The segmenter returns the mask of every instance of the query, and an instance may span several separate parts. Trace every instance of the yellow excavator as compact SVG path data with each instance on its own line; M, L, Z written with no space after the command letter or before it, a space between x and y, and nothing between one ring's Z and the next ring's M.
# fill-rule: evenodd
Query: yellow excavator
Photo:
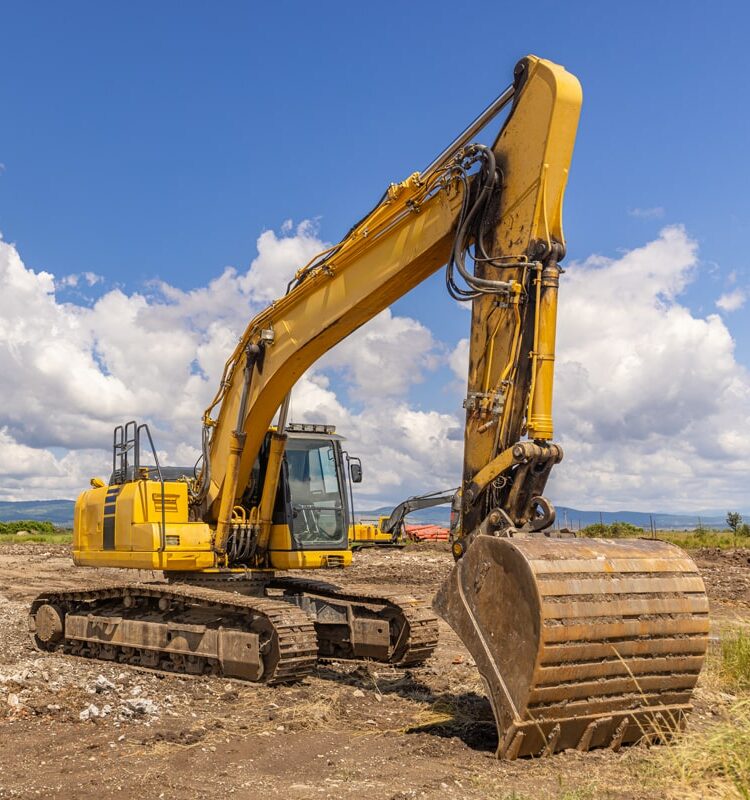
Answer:
M276 573L349 564L344 468L340 438L328 426L288 426L289 393L300 376L330 348L446 264L446 290L457 300L472 303L464 456L458 523L451 534L455 566L433 602L472 654L490 697L499 733L498 756L506 758L667 738L684 724L707 645L708 606L703 583L692 560L678 548L658 541L557 539L549 535L555 509L542 493L551 469L564 455L553 438L552 401L557 301L564 246L562 207L581 103L580 82L560 66L530 55L517 63L512 84L427 168L388 188L380 201L343 239L298 270L285 295L252 319L226 365L216 396L203 417L202 458L193 470L160 466L148 426L131 422L115 429L110 482L96 478L75 504L73 556L76 565L162 570L165 580L42 593L30 607L31 636L39 648L145 667L273 682L296 680L310 672L318 658L367 658L410 666L428 658L437 644L437 619L424 601L406 594L348 592L329 583ZM503 109L509 111L492 146L474 144L475 135Z

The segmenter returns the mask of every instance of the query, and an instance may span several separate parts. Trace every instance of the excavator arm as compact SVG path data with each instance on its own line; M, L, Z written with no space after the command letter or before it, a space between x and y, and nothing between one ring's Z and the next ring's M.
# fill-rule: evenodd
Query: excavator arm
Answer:
M453 489L447 492L439 492L407 498L395 507L387 519L382 522L380 527L382 532L391 535L394 540L399 536L406 516L415 511L425 509L453 502L457 490Z
M446 263L452 241L452 231L461 203L461 189L451 181L444 183L442 174L429 183L414 175L404 183L390 187L385 200L336 247L298 274L297 286L251 321L229 362L215 404L221 403L215 423L211 418L213 404L204 417L208 443L199 496L204 519L217 521L216 547L220 552L225 545L231 512L246 484L268 428L297 380L324 353ZM278 471L278 453L275 467L269 462L267 477ZM271 482L263 495L272 498L275 488Z
M425 170L389 187L381 202L342 241L299 271L287 294L259 314L249 324L226 365L218 393L204 415L204 460L199 482L192 493L196 517L216 524L215 549L222 554L231 528L233 511L245 488L267 430L278 411L285 418L285 399L300 376L325 352L448 262L448 286L456 287L452 265L475 289L451 289L461 300L474 298L466 444L464 530L471 528L478 516L472 481L483 468L496 469L504 446L517 440L526 411L525 400L529 393L535 421L551 414L551 362L541 350L528 360L531 348L529 319L537 320L537 332L542 345L549 345L550 314L540 315L529 287L543 266L562 254L561 209L581 100L580 86L575 77L553 63L530 56L518 64L513 85L449 148ZM275 434L261 504L251 511L251 521L259 526L261 545L269 520L283 447L283 423ZM492 149L471 145L467 139L511 100L514 106ZM479 230L495 252L491 261L478 262L477 276L467 274L465 255ZM553 292L544 292L544 308L554 312Z
M289 392L306 369L338 342L447 263L446 287L455 300L472 302L460 521L451 541L456 565L435 599L434 608L452 625L473 656L486 685L499 731L498 755L508 757L606 745L613 748L642 739L666 739L683 725L707 646L708 610L704 587L693 562L678 548L656 541L556 540L548 535L555 510L542 494L552 467L562 459L562 449L553 442L552 405L558 287L565 247L561 213L581 102L579 81L556 64L530 56L518 63L513 83L468 130L424 171L390 187L379 204L338 243L298 272L287 294L252 320L228 362L219 392L204 416L204 462L192 494L192 512L215 530L213 547L221 564L234 517L268 428L278 411L279 423L270 444L261 498L256 507L240 510L254 530L261 560L267 543L282 456ZM469 142L488 119L512 100L512 108L491 148Z

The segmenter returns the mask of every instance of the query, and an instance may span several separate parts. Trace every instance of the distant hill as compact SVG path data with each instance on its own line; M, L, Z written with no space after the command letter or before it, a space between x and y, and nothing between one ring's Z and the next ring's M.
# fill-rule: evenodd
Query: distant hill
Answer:
M561 506L557 506L557 525L561 527L567 526L574 529L601 522L608 524L616 522L626 522L649 530L652 518L654 527L661 530L678 529L692 529L698 526L699 522L705 527L712 528L726 528L725 515L672 514L639 512L628 511L604 512L580 510Z
M636 512L632 511L602 512L576 509L563 506L557 506L557 527L565 526L575 529L603 521L606 525L615 522L626 522L646 529L650 528L650 516L656 529L692 529L698 525L699 514L676 514ZM43 501L0 501L0 521L31 520L48 521L61 526L72 526L74 505L74 500L47 500ZM450 517L450 507L445 505L413 512L407 519L412 522L421 522L448 526ZM722 528L726 526L724 515L708 514L699 518L704 527ZM392 507L383 506L372 510L357 511L357 518L371 519L391 513Z
M663 530L678 529L692 529L698 526L699 514L675 514L638 512L630 511L602 512L576 509L557 505L557 527L569 527L576 530L601 521L608 525L614 522L626 522L646 529L650 528L650 518L652 517L655 528ZM422 522L448 526L450 517L450 507L446 505L413 512L407 519L412 522ZM700 522L705 528L725 528L726 524L724 515L700 515ZM371 518L390 514L393 509L389 507L382 507L369 511L357 511L357 517Z
M74 500L47 500L45 501L0 501L0 521L5 522L20 520L30 520L49 521L56 525L67 527L72 527L73 522Z

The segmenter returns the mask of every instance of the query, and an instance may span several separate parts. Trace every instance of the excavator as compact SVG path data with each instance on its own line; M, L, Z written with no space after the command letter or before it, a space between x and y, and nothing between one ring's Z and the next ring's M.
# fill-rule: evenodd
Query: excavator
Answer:
M114 429L112 474L108 482L96 477L75 503L73 559L79 565L161 571L163 579L41 593L30 606L30 631L37 648L151 668L275 683L301 679L323 658L371 659L408 666L425 661L437 646L438 620L428 602L408 594L349 592L330 583L281 573L346 566L351 560L341 438L328 425L289 426L289 393L302 374L333 346L444 266L448 295L471 306L463 465L457 523L450 542L455 563L432 604L466 645L486 686L498 730L498 757L511 758L667 739L684 726L707 646L708 606L704 585L692 560L676 546L652 540L556 539L550 533L555 507L542 495L551 470L564 455L553 439L552 404L558 291L565 252L562 211L582 97L579 81L560 65L529 55L516 65L512 83L428 167L389 187L377 204L345 237L297 271L285 294L251 320L227 362L217 392L202 419L201 460L190 470L160 465L148 425L129 422ZM476 143L476 135L504 109L505 115L492 146Z
M406 516L416 511L434 507L439 505L452 504L456 496L457 488L446 491L439 491L410 497L395 506L389 515L378 516L377 522L360 521L351 525L349 530L350 548L354 550L366 547L403 547L406 542L406 534L405 521Z

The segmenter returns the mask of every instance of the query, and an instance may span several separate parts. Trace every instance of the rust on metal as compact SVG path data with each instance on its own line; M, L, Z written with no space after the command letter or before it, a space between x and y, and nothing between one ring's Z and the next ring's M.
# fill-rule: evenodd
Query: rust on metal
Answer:
M684 726L692 692L706 654L708 630L708 604L703 583L694 563L681 549L660 541L634 540L552 539L545 537L500 538L482 535L476 537L435 598L434 607L457 632L474 658L486 686L499 732L498 758L548 754L568 748L619 747L633 742L667 740Z
M126 663L143 668L194 675L215 674L237 679L275 683L298 680L311 672L319 656L325 658L371 659L406 666L420 664L432 654L438 642L437 618L424 600L407 595L347 591L320 581L274 577L270 573L247 580L226 580L218 576L192 580L192 585L176 583L126 584L95 589L44 593L32 603L28 626L35 646L44 650L60 649L74 655Z

